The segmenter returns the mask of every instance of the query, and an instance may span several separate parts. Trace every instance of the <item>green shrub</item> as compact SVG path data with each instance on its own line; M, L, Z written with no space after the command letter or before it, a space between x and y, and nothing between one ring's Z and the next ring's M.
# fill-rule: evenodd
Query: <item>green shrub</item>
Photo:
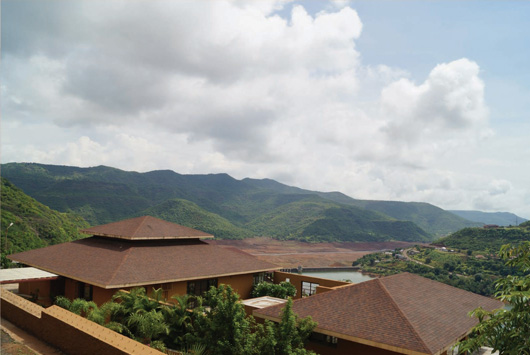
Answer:
M289 297L294 297L296 294L296 289L294 285L287 281L283 281L278 284L274 284L266 282L261 282L255 286L251 293L252 297L259 297L268 296L286 299Z

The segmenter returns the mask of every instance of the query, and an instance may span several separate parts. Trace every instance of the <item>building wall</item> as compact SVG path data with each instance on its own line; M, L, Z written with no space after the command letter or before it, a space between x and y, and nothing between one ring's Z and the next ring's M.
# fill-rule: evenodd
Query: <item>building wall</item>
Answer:
M42 281L35 281L19 283L19 294L35 297L37 302L42 305L46 306L51 305L52 301L50 297L50 293L51 287L50 288L51 280L44 280Z
M322 290L318 290L316 291L321 292L325 290L325 288L330 288L352 284L351 283L342 281L333 280L322 278L314 277L301 274L290 273L275 271L274 274L274 283L278 284L283 281L289 280L289 282L295 286L297 290L296 296L293 298L302 298L302 282L307 282L316 283L322 286Z
M253 274L243 274L239 275L229 276L218 278L218 285L225 284L229 285L239 294L241 299L245 299L249 298L253 285ZM39 289L39 299L43 305L49 305L54 302L50 297L50 281L35 281L18 285L20 293L29 295ZM174 295L185 295L187 292L187 281L182 281L165 284L157 284L142 286L145 287L148 295L151 295L153 288L157 289L162 287L164 289L163 296L168 302L177 302L170 297ZM96 304L101 305L110 300L115 293L121 289L130 290L130 287L113 289L106 289L96 286L92 286L92 299ZM66 278L64 280L64 296L72 300L79 297L79 286L80 282Z
M229 285L239 294L241 299L249 298L253 285L253 274L243 274L241 275L227 276L218 278L218 285L224 284ZM176 301L171 299L171 296L176 295L185 295L187 292L187 285L188 281L183 281L179 282L171 283L160 285L162 284L158 284L143 286L146 288L148 295L151 295L153 288L157 289L162 287L164 290L164 297L169 302L175 303Z
M78 297L77 291L78 283L77 281L70 279L66 278L65 281L65 292L64 296L72 300Z
M382 355L398 355L402 353L399 353L362 344L353 342L346 340L342 339L338 339L336 346L327 345L322 343L317 343L309 340L306 344L306 349L315 351L317 353L323 355L342 355L359 354Z
M99 306L100 306L104 303L110 301L112 297L118 290L114 289L105 289L95 286L93 286L93 293L92 300Z
M245 274L243 275L239 275L231 276L220 278L218 284L224 284L229 285L240 295L240 299L245 299L250 298L253 285L253 274Z

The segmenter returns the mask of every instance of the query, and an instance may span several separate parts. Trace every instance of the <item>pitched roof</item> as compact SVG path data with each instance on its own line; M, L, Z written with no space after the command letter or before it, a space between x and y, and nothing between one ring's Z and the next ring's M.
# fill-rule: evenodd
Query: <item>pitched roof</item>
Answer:
M209 278L266 271L280 269L276 265L260 260L249 254L211 245L197 239L173 240L126 240L95 237L51 246L10 255L9 259L50 272L105 288L113 288L137 286L205 278Z
M176 239L199 238L213 238L213 235L197 230L149 216L140 217L124 220L81 230L82 233L98 236L132 240Z
M311 316L318 324L315 331L348 340L402 353L413 354L440 354L462 337L476 324L476 320L468 316L468 312L480 306L489 310L503 307L502 302L466 291L409 273L404 273L353 285L294 301L293 310L300 317ZM279 305L254 311L254 315L267 319L278 320L283 306Z

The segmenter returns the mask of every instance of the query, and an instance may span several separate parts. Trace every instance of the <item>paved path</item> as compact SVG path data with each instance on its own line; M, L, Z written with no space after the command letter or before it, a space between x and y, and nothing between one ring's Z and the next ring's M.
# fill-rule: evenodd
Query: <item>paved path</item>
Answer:
M408 251L412 250L411 249L411 248L407 249L404 249L403 252L403 256L409 261L415 262L415 263L426 266L430 268L434 268L433 266L429 265L428 265L417 260L413 259L408 255Z

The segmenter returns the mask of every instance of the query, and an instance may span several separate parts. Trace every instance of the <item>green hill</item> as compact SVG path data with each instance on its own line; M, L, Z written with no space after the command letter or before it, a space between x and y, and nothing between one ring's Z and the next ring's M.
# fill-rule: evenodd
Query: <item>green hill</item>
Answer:
M427 203L411 202L389 201L356 200L355 205L364 208L385 214L399 220L410 220L422 228L437 236L443 236L466 227L475 227L482 226L482 223L472 222L440 208Z
M477 211L455 210L450 210L449 212L471 221L479 222L485 224L493 224L503 226L517 225L520 223L527 221L527 219L523 218L512 213L506 212L487 212Z
M438 240L434 243L455 249L465 249L475 251L488 252L497 252L502 245L510 243L515 244L525 241L530 241L530 220L515 227L487 228L466 228Z
M70 213L61 213L53 210L25 194L5 178L1 178L1 200L2 252L4 256L6 249L9 253L13 253L78 239L84 236L78 232L79 229L89 227L88 223L78 215ZM7 234L7 248L5 240ZM8 226L13 223L11 227Z
M397 220L412 222L428 233L435 236L443 236L451 233L466 227L475 227L482 226L482 223L472 222L433 205L427 203L392 201L359 200L350 197L339 192L310 192L326 199L341 204L349 205L383 214ZM308 193L308 191L293 187L289 187L268 179L261 180L251 179L244 179L243 181L258 187L271 190L277 192L284 192L300 194Z
M430 235L419 228L412 222L395 220L379 213L350 206L340 205L318 197L290 203L282 206L260 217L247 226L259 235L271 236L277 238L289 238L312 242L333 241L383 241L392 240L415 241L429 241Z
M231 222L220 216L202 209L194 203L186 200L178 199L172 199L138 213L137 216L148 215L163 219L172 222L203 231L212 234L217 238L226 239L241 239L254 236L250 231L234 226Z
M183 175L167 170L154 171L145 173L129 172L104 166L84 168L26 163L10 163L2 165L2 173L30 196L58 211L78 213L92 225L102 224L150 212L162 216L164 208L171 208L163 204L174 199L195 203L195 207L219 217L218 223L211 222L219 228L224 227L213 234L224 237L233 232L237 238L247 235L271 235L280 238L296 238L304 240L408 240L421 241L452 232L468 226L478 225L429 204L383 201L369 201L357 200L338 192L315 192L285 185L269 179L258 180L250 179L237 180L226 174Z

